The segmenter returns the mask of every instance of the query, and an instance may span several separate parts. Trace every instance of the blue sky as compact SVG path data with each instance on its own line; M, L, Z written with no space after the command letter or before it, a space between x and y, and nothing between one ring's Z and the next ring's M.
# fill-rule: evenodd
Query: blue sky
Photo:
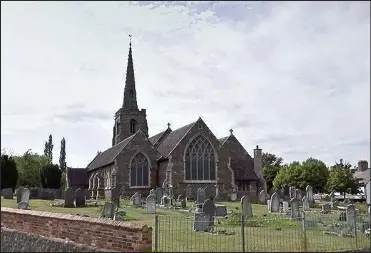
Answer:
M354 164L361 159L370 159L370 2L185 2L1 2L1 147L18 155L29 149L42 153L49 134L54 134L54 161L58 162L61 138L66 137L68 166L85 167L98 151L110 147L114 113L122 104L128 47L128 35L133 34L133 52L139 108L146 108L150 136L167 128L167 121L175 129L196 120L200 115L217 137L225 137L233 127L235 135L250 154L257 144L265 151L282 156L285 161L304 160L310 156L318 158L329 164L342 158Z

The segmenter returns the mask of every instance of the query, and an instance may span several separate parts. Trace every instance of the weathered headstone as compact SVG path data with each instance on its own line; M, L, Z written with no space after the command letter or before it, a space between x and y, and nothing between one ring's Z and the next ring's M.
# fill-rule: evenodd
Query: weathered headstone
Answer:
M266 204L266 192L263 190L261 190L258 197L260 205L261 204Z
M307 185L306 190L306 196L308 200L309 204L315 203L314 202L313 189L311 185Z
M346 215L347 225L350 230L354 231L356 223L356 210L354 205L353 204L349 204L351 205L348 205L346 211Z
M278 194L275 192L274 192L271 197L270 204L271 213L272 212L279 212L279 205L280 203Z
M296 191L295 187L291 186L289 188L289 195L290 201L292 198L296 198Z
M308 198L305 196L302 198L303 211L308 211L310 210L310 206Z
M69 187L69 189L68 187L65 193L65 195L64 202L65 200L64 207L74 207L75 196L75 192L74 192L73 188Z
M268 212L271 212L271 199L270 201L268 198L267 203Z
M17 205L18 209L22 209L27 210L29 205L28 203L20 201Z
M120 188L115 186L111 190L111 199L114 204L118 207L120 207Z
M299 201L295 198L294 198L290 200L291 208L291 213L290 218L293 219L297 219L299 216Z
M296 189L295 191L296 199L301 201L302 199L302 191L300 189Z
M227 214L227 207L224 205L215 205L216 207L216 212L215 216L220 217L225 217Z
M23 192L24 188L25 187L20 186L16 191L17 202L18 204L21 200L21 196Z
M151 195L151 193L146 199L146 209L147 213L154 214L156 213L156 199L155 195Z
M109 202L105 202L104 204L103 211L103 217L106 218L113 219L114 213L114 204Z
M161 187L157 187L159 188L156 188L156 195L155 193L156 197L156 203L160 203L161 199L163 195L163 189Z
M75 193L75 206L78 207L84 207L86 205L85 200L86 195L83 189L79 188L78 188Z
M28 206L29 204L30 194L30 190L28 188L24 188L22 192L20 203L21 202L27 203Z
M163 196L162 197L160 202L160 206L163 207L170 207L171 205L171 201L169 197L165 195Z
M283 213L288 213L289 211L289 203L287 201L283 201L283 210L282 208Z
M205 192L203 188L199 188L197 191L196 202L198 204L202 204L205 200L206 199L205 196Z
M202 208L202 212L211 216L212 217L216 216L215 215L216 209L216 207L214 203L213 200L209 199L207 199L203 204Z
M6 189L2 189L2 195L4 198L5 199L13 199L13 189L11 188L4 188Z
M154 195L156 198L155 194L156 196L156 190L155 189L151 189L150 191L150 195Z
M141 204L141 194L140 194L136 192L133 196L133 205L136 206L140 206Z
M210 215L206 214L201 212L202 213L195 213L194 219L194 223L193 227L194 231L198 231L209 232L211 231L212 227L210 223L211 218Z
M244 195L241 199L241 203L242 215L249 217L252 216L252 208L251 203L249 199L248 195Z

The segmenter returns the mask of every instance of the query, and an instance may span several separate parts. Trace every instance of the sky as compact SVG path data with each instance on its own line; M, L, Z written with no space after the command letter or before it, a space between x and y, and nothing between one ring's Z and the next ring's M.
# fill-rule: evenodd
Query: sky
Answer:
M29 149L41 154L50 133L54 138L54 162L58 163L61 138L66 138L67 166L85 168L98 152L111 147L114 114L122 105L128 50L129 35L131 33L138 106L146 109L150 137L166 129L169 121L173 130L202 118L218 138L227 136L232 127L233 133L251 155L256 145L268 152L281 156L287 163L295 160L302 161L310 157L320 159L330 166L341 158L355 165L361 158L370 161L370 2L165 2L1 2L1 148L18 156Z

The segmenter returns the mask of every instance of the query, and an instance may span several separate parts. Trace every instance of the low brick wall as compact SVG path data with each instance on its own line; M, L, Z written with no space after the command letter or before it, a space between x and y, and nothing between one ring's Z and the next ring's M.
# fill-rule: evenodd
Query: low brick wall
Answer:
M65 252L107 252L107 250L102 249L98 249L90 246L79 244L61 239L52 238L36 235L15 230L6 228L1 228L1 252Z
M17 230L18 231L52 238L67 239L74 242L102 249L116 251L151 251L152 247L152 228L147 226L128 222L115 221L101 218L97 218L83 217L74 215L15 209L1 207L1 227Z

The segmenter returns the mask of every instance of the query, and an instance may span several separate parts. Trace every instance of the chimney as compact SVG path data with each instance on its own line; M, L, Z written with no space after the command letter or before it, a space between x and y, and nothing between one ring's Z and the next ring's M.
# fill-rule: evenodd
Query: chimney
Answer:
M364 171L368 169L368 161L366 160L360 160L358 163L358 171L360 172Z

